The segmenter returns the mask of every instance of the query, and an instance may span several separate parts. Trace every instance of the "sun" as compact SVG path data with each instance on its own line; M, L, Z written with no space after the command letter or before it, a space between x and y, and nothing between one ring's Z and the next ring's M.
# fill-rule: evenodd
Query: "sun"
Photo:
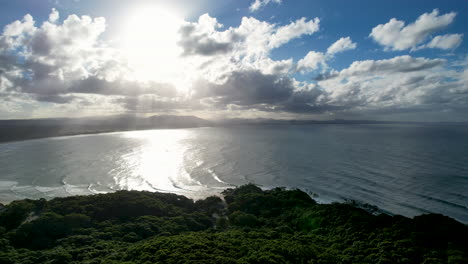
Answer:
M169 9L158 6L141 6L130 11L128 16L123 21L124 25L120 38L123 52L128 60L130 66L134 71L136 79L143 80L152 80L169 81L174 78L173 74L177 71L181 49L177 43L179 40L179 29L184 20L175 12Z

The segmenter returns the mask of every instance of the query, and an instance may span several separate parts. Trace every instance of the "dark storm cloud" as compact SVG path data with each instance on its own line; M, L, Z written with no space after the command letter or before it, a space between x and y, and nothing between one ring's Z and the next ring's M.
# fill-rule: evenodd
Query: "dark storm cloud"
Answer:
M323 90L319 88L315 87L312 89L295 91L288 100L280 105L278 109L286 112L299 113L321 113L329 111L341 110L346 107L339 106L341 107L321 103L321 97L325 98L325 94Z
M271 104L287 100L293 92L294 87L292 81L287 77L282 77L270 74L264 74L257 70L252 70L248 71L235 71L230 73L225 77L226 81L221 84L216 84L204 82L200 82L196 84L197 97L216 97L218 102L223 104L251 105L264 103Z
M156 111L193 110L224 110L228 109L243 110L249 110L254 109L269 112L315 113L319 113L337 108L333 107L320 105L318 98L323 95L323 90L316 88L301 90L296 90L292 80L287 77L270 74L264 74L256 70L237 71L229 73L222 84L216 84L205 81L198 81L194 86L194 96L182 99L166 97L162 97L154 95L127 96L116 99L115 102L121 105L126 109L133 112L152 112Z
M221 84L215 84L204 81L199 81L195 86L196 93L195 97L199 99L203 98L204 103L218 109L225 109L229 107L239 110L255 109L270 112L316 113L325 111L333 107L324 106L319 103L319 97L323 96L324 92L317 87L299 90L295 86L293 82L290 78L283 75L265 74L255 70L233 71L225 77L225 81Z

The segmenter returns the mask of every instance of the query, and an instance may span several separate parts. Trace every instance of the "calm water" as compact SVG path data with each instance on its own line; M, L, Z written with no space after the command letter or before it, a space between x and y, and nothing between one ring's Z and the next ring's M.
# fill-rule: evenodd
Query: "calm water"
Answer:
M322 202L340 201L344 199L352 199L373 204L391 212L411 216L427 212L435 212L445 214L467 223L468 219L468 126L377 125L312 125L308 126L270 126L139 131L42 139L0 144L0 202L7 202L15 199L49 197L108 192L124 189L177 192L194 198L198 198L220 192L225 188L252 182L267 188L276 186L297 187L320 196L316 199Z

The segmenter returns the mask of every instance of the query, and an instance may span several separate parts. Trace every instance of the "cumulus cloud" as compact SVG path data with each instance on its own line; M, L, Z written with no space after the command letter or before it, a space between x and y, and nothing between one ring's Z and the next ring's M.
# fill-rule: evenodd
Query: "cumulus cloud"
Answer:
M321 20L303 18L284 24L274 24L251 17L244 17L238 26L226 28L215 18L205 14L196 21L182 23L177 32L180 53L169 61L157 63L174 63L181 78L164 79L158 77L158 71L149 79L138 79L136 70L122 50L105 41L102 36L106 29L106 19L72 15L59 20L58 10L52 10L48 20L38 25L30 14L6 26L0 38L0 116L42 112L46 114L77 112L81 107L90 113L96 111L108 113L114 111L142 113L146 112L183 111L233 111L237 113L250 110L268 113L335 113L378 112L385 113L442 109L467 109L468 95L466 63L459 67L445 59L402 56L381 60L365 60L352 62L347 68L338 71L330 68L326 63L342 52L356 48L357 44L348 37L343 37L330 45L326 51L310 50L302 59L284 58L278 61L271 57L272 51L297 38L313 34L319 30ZM421 46L452 49L461 44L462 34L450 34L435 37L427 43L418 40L411 44L388 44L390 48L407 46L411 48ZM400 27L400 33L408 31L415 32L425 39L431 34L417 33L424 28L434 33L435 25L427 26L429 20L439 25L452 13L439 16L436 11L430 14L425 14L412 24ZM322 72L314 81L298 81L293 77L296 72L306 73L313 71Z
M196 96L201 98L206 97L212 97L217 103L225 105L229 104L246 105L252 105L266 103L270 104L286 100L291 94L293 90L293 86L291 80L288 78L284 78L271 74L264 74L256 70L246 71L237 71L229 73L225 78L225 82L218 84L213 84L201 81L198 83L196 88L197 92Z
M384 46L386 50L397 50L416 49L418 45L425 41L432 34L443 29L452 23L456 16L455 12L439 15L439 9L435 9L430 13L424 13L414 22L405 26L405 22L393 18L385 24L381 24L373 28L369 36L373 38L378 43Z
M192 23L186 23L180 30L181 37L179 44L183 49L183 55L207 55L228 54L234 56L262 56L267 54L271 50L277 48L294 39L306 35L311 35L319 30L320 20L317 18L310 20L302 18L283 26L280 26L263 21L260 21L252 17L243 17L239 27L222 30L222 25L217 22L216 18L212 18L207 13L199 17L198 22Z
M352 50L356 48L357 46L357 44L353 42L352 41L350 37L342 37L330 46L327 50L327 54L333 55L334 54L348 50Z
M252 70L258 70L265 74L277 74L282 75L287 74L295 68L295 64L292 59L274 60L270 58L270 52L296 38L306 35L311 35L319 30L320 20L316 18L310 20L302 18L285 25L278 25L258 20L252 17L243 17L238 27L223 28L216 19L206 14L201 16L197 22L184 24L179 31L180 36L179 45L183 48L182 56L193 65L196 65L198 75L202 76L210 82L221 83L228 74L235 71Z
M453 49L457 48L461 43L463 38L463 34L445 34L447 35L442 35L434 37L425 47L430 48L437 48L446 50Z
M254 3L253 1L249 7L249 10L252 12L258 11L258 10L267 5L270 3L274 3L279 4L283 1L281 0L255 0Z
M56 22L59 18L59 12L54 8L53 8L51 13L49 15L49 21L52 23Z
M106 22L104 18L92 18L88 16L69 15L62 23L58 23L59 12L53 8L48 20L36 27L33 17L28 14L22 19L6 25L0 38L0 89L11 96L26 95L29 100L63 105L66 104L73 105L96 101L85 98L96 98L95 95L104 95L110 98L121 96L136 96L146 94L171 97L176 96L176 90L172 84L153 81L140 81L133 78L133 74L121 52L101 41L100 37L106 28ZM122 110L119 106L108 104L111 110ZM21 105L23 101L17 101L17 109L25 109ZM14 101L10 101L9 105L13 108Z
M312 20L307 21L307 20L304 16L303 18L284 26L277 28L276 32L272 35L269 44L270 48L276 48L288 42L293 39L297 38L303 35L310 35L318 31L319 27L320 19L316 18Z
M279 112L283 111L297 113L315 113L325 111L326 106L321 105L317 102L324 92L316 86L298 82L286 76L281 76L273 74L265 74L257 70L244 70L229 73L224 82L219 84L212 83L202 80L198 81L194 88L197 92L195 96L201 100L207 106L216 109L227 109L232 108L237 110L244 109L254 109L269 112Z
M310 50L305 57L298 61L297 66L297 70L303 72L307 71L316 70L320 65L324 65L326 60L326 58L324 54L320 52L311 51Z
M398 56L390 59L378 60L374 60L356 61L351 64L348 68L344 69L340 72L335 73L330 75L330 78L339 77L347 77L360 75L379 74L402 73L406 73L424 70L433 68L444 64L447 60L441 59L414 58L408 55L404 55L402 56Z
M332 58L337 53L343 52L349 50L355 49L357 46L357 44L353 42L350 37L343 37L338 40L329 46L326 53L311 51L308 52L305 57L299 60L296 67L296 71L302 72L303 73L316 70L322 67L325 71L328 67L326 61Z
M151 109L173 109L210 110L215 111L226 110L231 111L256 110L266 112L284 112L305 114L332 113L344 115L348 113L386 114L418 112L453 109L465 109L468 101L468 95L465 81L468 75L447 68L447 61L443 59L437 59L417 58L409 56L400 56L389 59L357 61L341 71L333 71L315 84L297 81L285 74L271 73L265 73L257 69L248 69L231 71L220 77L218 82L199 80L193 84L193 96L182 99L164 99L155 95L147 95L124 98L126 108L136 112Z
M28 14L24 16L24 17L21 21L17 20L12 23L5 26L3 32L3 37L7 38L11 38L17 37L23 34L30 34L34 32L36 28L34 27L35 22L32 16ZM12 43L19 44L18 42L14 42L12 38L12 42Z
M59 12L53 8L48 20L37 26L32 16L27 14L21 21L16 21L6 26L0 39L2 50L0 58L0 88L9 94L17 93L27 95L29 99L61 105L89 104L97 100L86 100L87 97L96 99L100 95L115 99L108 101L123 105L125 109L132 111L175 109L200 108L202 101L208 107L222 104L239 105L272 105L280 101L287 101L293 90L292 81L285 76L293 66L293 59L275 61L268 57L270 50L279 47L292 39L316 32L319 27L319 19L309 20L303 18L282 26L261 21L254 18L243 18L240 27L222 30L223 26L207 14L200 17L197 22L183 24L179 31L181 37L179 44L183 49L182 56L203 56L207 59L189 61L198 66L199 75L205 70L210 72L206 87L202 89L193 84L193 99L189 94L180 96L173 84L154 81L142 81L132 78L132 70L119 50L111 47L99 39L106 28L106 22L104 18L70 15L59 24ZM13 56L7 55L15 51Z
M187 23L181 27L179 31L181 38L179 45L184 49L183 55L214 55L220 53L226 53L232 50L234 43L239 37L233 32L217 32L217 29L223 27L223 25L217 22L217 19L209 16L207 13L199 17L198 22L194 23Z
M128 67L124 63L124 59L120 57L119 52L100 43L99 37L105 30L105 18L91 18L87 16L79 17L75 15L71 15L63 21L63 24L53 24L46 21L39 27L35 27L31 15L26 15L22 21L16 21L6 26L2 36L10 44L9 50L20 50L16 55L21 56L21 63L17 63L18 58L13 58L4 54L0 56L0 67L3 73L2 77L15 84L18 91L34 94L40 94L42 99L45 95L52 95L72 92L85 93L120 94L151 93L149 92L159 93L164 90L173 90L172 86L153 82L148 83L119 79L123 74L130 75ZM20 72L14 76L4 74L15 70ZM54 9L50 16L58 16L58 12Z
M253 68L261 69L263 73L269 74L282 75L287 75L293 69L294 65L293 59L280 60L276 61L269 58L265 58L263 59L258 61L256 66Z
M325 98L321 101L327 105L341 107L342 111L348 111L385 114L421 111L427 111L468 108L464 105L468 100L468 94L457 93L454 89L460 89L462 86L460 73L447 68L446 61L438 59L415 58L408 56L401 56L390 59L359 61L353 63L347 68L333 74L328 78L323 78L317 83L324 91Z
M102 48L98 44L98 37L105 31L105 20L101 18L92 19L86 16L80 17L71 14L60 26L46 21L39 27L35 27L31 15L26 15L22 22L18 21L6 26L3 35L11 45L8 49L17 51L21 62L16 64L16 68L21 74L7 77L14 83L17 90L28 93L47 95L66 93L66 83L75 80L98 74L100 69L99 64L102 60L106 60L103 55ZM58 12L53 10L51 14Z
M36 29L35 25L35 21L31 15L26 14L21 21L17 20L5 26L3 30L3 34L0 37L0 51L4 52L10 50L14 49L22 44L23 40L29 35L33 34Z

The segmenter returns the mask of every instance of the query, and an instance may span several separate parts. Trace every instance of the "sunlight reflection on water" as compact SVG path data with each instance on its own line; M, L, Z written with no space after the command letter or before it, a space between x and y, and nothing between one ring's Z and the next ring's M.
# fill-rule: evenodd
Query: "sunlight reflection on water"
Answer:
M353 199L371 203L385 210L410 216L428 212L438 212L468 222L466 189L468 182L468 126L347 126L273 126L155 130L76 136L33 140L0 144L0 203L8 202L16 199L66 196L70 195L103 193L121 190L139 190L172 192L196 199L218 194L224 189L252 182L264 188L282 186L301 189L319 196L315 198L320 202L329 202Z
M115 172L114 178L117 189L136 190L181 192L194 191L199 191L205 187L198 181L191 178L190 174L186 171L184 159L185 155L189 148L188 140L193 136L192 130L159 130L157 131L138 131L122 134L122 137L127 139L141 141L137 148L122 157L122 162Z

